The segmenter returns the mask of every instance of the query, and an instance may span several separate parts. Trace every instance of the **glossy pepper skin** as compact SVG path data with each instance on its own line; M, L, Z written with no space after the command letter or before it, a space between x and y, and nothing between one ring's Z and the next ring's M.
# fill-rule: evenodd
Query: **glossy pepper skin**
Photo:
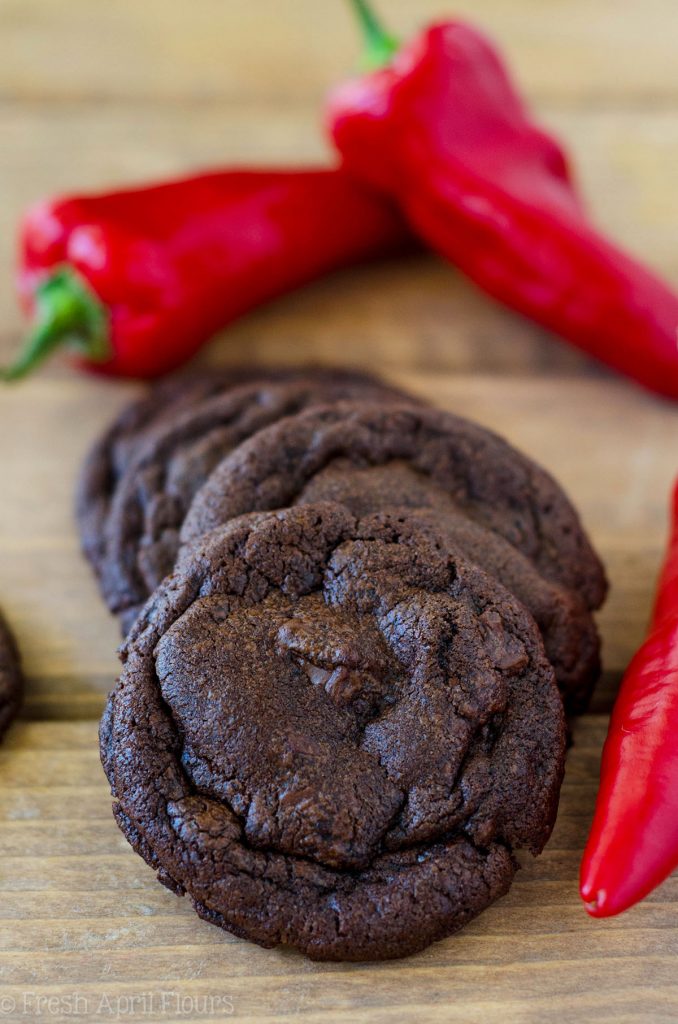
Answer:
M580 891L589 913L596 918L616 915L644 898L678 867L678 480L674 488L671 535L647 639L634 657L625 673L611 718L601 766L601 782L592 826L581 866Z
M658 277L598 233L589 222L560 144L533 123L499 55L489 41L473 27L458 21L433 25L400 50L381 30L364 3L355 1L370 43L367 63L377 69L340 85L330 97L327 114L329 130L347 170L394 198L418 235L493 297L555 332L603 362L665 396L678 397L678 296Z
M108 375L149 379L174 370L190 358L212 334L248 310L335 269L405 248L407 230L388 202L338 170L234 170L208 174L144 188L62 199L41 204L29 211L22 224L18 284L22 299L34 321L34 333L16 363L4 375L8 379L21 377L53 348L66 343L80 354L80 365Z

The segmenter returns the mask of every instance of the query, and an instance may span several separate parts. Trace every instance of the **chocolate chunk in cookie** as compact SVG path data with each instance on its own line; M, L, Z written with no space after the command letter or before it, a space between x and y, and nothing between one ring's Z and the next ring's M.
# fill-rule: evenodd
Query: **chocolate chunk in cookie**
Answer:
M367 470L356 470L353 475L343 477L346 488L329 488L335 498L357 515L366 515L386 508L393 519L403 524L409 521L428 534L430 542L457 552L492 576L524 604L533 617L541 632L547 656L554 668L557 681L569 713L581 713L588 704L593 687L600 673L600 641L593 617L582 600L570 590L541 576L530 560L497 534L463 515L447 509L442 513L435 509L413 508L398 502L389 474L395 471L391 465ZM317 500L330 500L322 486L318 486ZM372 489L376 479L381 485L376 493ZM407 492L412 499L417 495L415 489ZM396 470L395 479L404 480Z
M0 614L0 738L18 712L21 702L23 691L23 681L18 650L14 639L4 619Z
M123 647L124 672L109 701L101 732L102 757L111 784L117 820L132 844L173 891L188 893L201 917L266 946L288 943L316 959L375 959L409 954L458 929L508 889L515 870L513 850L522 846L538 854L551 832L563 769L564 731L562 704L532 616L501 585L413 521L384 513L357 518L340 504L322 503L241 517L204 538L150 599Z

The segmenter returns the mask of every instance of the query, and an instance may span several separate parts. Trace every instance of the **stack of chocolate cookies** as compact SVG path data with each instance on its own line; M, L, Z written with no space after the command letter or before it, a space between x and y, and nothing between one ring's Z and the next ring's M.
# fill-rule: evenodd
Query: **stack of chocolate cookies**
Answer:
M102 759L112 788L115 815L128 840L173 891L189 895L202 918L263 945L290 944L316 959L373 959L405 955L453 932L508 890L517 867L515 850L541 851L553 827L564 763L566 713L584 709L599 670L599 644L592 613L605 599L605 574L567 497L549 475L497 436L457 416L430 408L370 377L337 371L217 374L165 383L124 413L91 451L82 475L77 506L85 552L97 574L105 600L125 630L122 676L109 699L101 730Z

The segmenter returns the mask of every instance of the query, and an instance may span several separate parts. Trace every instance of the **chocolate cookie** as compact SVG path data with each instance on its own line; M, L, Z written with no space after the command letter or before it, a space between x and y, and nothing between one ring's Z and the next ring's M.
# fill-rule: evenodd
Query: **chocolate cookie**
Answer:
M601 605L606 589L604 572L568 499L550 476L496 435L451 413L392 406L371 407L347 404L302 412L258 433L222 462L196 496L183 524L182 539L190 543L222 522L246 512L330 499L341 502L357 515L385 508L427 508L436 512L442 525L446 520L462 550L497 577L529 607L541 627L561 685L572 709L582 709L599 671L597 632L588 610ZM464 524L460 516L495 534L493 541Z
M213 395L204 379L191 379L184 390L163 392L162 412L154 417L148 404L133 406L123 427L119 420L117 430L109 433L99 465L106 466L107 485L103 487L101 473L96 487L91 456L83 478L82 494L98 491L99 503L83 498L81 519L85 548L101 582L102 592L110 610L121 615L124 629L131 624L141 604L173 567L178 546L178 531L192 498L217 463L236 445L262 427L311 404L349 398L364 398L373 401L405 396L368 376L347 371L312 369L303 372L273 371L266 377L253 373L252 381L235 386L222 378Z
M20 707L23 690L23 677L21 672L19 654L13 637L5 621L0 614L0 738L16 715Z
M515 871L512 851L520 846L538 854L551 832L563 769L564 731L562 704L531 615L501 585L412 522L384 513L357 519L339 504L323 503L241 517L204 538L150 599L123 647L123 671L101 725L101 748L118 822L131 843L175 893L189 893L200 916L265 946L288 943L316 959L377 959L409 954L457 930L508 889Z

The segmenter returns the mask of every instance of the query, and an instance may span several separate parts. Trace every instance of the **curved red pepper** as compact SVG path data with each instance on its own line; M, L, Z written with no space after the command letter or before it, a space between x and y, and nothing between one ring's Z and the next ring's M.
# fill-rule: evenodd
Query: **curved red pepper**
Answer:
M580 891L590 915L597 917L613 916L640 901L678 867L678 480L673 494L673 526L648 636L628 667L613 710L603 754L600 786L593 823L581 866Z
M367 30L371 65L379 69L338 87L330 99L328 114L330 132L348 170L396 199L417 234L492 296L550 329L602 361L662 394L678 397L678 297L663 281L597 233L588 221L559 143L534 125L496 50L478 31L461 21L434 25L394 54L395 44L382 33L362 0L354 0Z
M408 232L387 202L337 170L265 171L242 170L211 173L151 187L58 200L37 206L27 214L22 227L19 286L24 302L35 318L34 333L23 353L4 375L9 380L23 375L52 348L68 342L81 354L80 365L110 375L148 378L164 374L185 362L216 331L252 308L335 269L404 248Z

